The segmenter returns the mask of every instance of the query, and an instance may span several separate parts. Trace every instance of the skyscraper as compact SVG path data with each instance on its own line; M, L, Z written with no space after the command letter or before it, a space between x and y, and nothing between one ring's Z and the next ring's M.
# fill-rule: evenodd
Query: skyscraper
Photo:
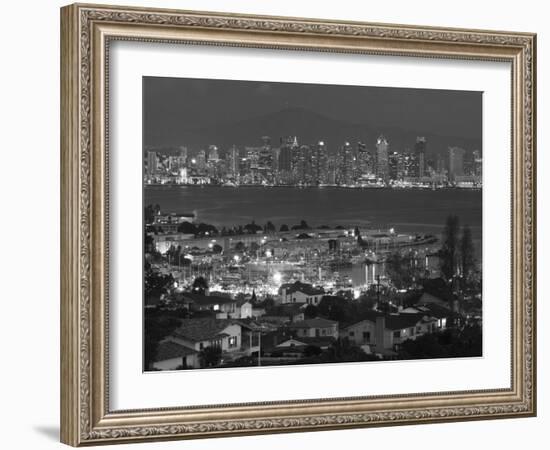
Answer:
M404 159L402 154L394 151L394 152L390 153L388 157L389 175L390 180L402 180L405 175L404 168Z
M307 145L301 145L294 153L295 159L294 168L294 172L296 177L296 181L303 184L309 184L311 181L311 148Z
M358 142L356 155L357 159L357 163L355 169L357 178L368 175L373 173L373 165L372 156L363 142Z
M157 153L153 151L148 151L147 154L147 173L148 177L153 177L157 171L158 167L158 160Z
M206 154L205 150L200 150L197 155L195 159L196 161L196 167L199 171L203 171L206 167Z
M239 175L239 152L236 146L232 146L227 153L228 171L229 175L235 178Z
M291 172L292 168L293 154L293 150L298 147L297 136L287 136L280 139L281 145L280 149L279 154L278 166L279 172Z
M479 150L474 150L473 152L474 166L474 175L477 176L481 177L482 175L482 158L481 154Z
M312 148L311 155L311 182L315 184L327 183L326 170L327 172L327 158L328 160L327 148L324 141L320 141Z
M218 147L215 145L211 145L209 146L208 155L208 161L212 161L215 162L219 160L219 156Z
M271 147L271 140L269 136L262 136L262 145L259 151L258 162L258 168L262 175L266 180L272 181L273 173L273 153Z
M352 184L353 174L353 150L351 145L349 142L345 142L343 146L340 148L338 156L338 162L337 183L343 185Z
M448 151L449 159L448 165L449 171L449 180L454 182L456 177L464 175L464 158L465 150L461 148L457 147L449 147Z
M418 164L418 173L413 176L423 177L426 173L425 163L426 147L427 146L426 137L420 136L416 138L415 148L414 146L414 152L416 156Z
M388 153L389 143L385 137L382 134L377 140L376 149L377 147L376 160L376 175L381 179L386 182L388 181L389 177L389 166Z

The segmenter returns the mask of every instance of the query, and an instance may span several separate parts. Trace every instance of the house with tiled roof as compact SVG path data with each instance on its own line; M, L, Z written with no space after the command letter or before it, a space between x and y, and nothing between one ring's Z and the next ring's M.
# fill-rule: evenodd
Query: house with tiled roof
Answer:
M417 337L442 330L440 326L441 320L430 313L428 309L421 311L414 308L409 308L407 312L403 312L399 314L389 314L373 313L371 316L352 324L341 330L340 337L346 337L355 344L360 346L368 353L377 353L386 356L397 350L402 343L408 339L415 340Z
M200 364L197 351L195 350L168 339L169 340L164 340L159 343L152 365L153 369L162 370L172 370L188 368L199 368Z
M329 337L336 339L338 338L338 322L322 318L314 318L290 323L288 327L298 339L310 337L312 338Z
M417 314L394 314L384 317L384 341L383 348L397 350L401 343L407 340L414 340L420 336L438 331L437 319L429 315L422 313Z
M279 290L279 294L281 297L281 303L303 303L307 304L318 305L325 293L324 289L320 287L314 287L313 285L296 281L297 282L283 284Z
M455 315L449 308L440 305L436 303L429 304L418 304L413 307L406 308L400 312L403 314L411 313L414 314L422 314L429 317L436 319L437 323L436 326L438 330L443 330L447 328ZM431 330L426 330L427 333Z
M346 337L353 343L364 348L367 353L370 353L371 346L375 346L376 322L376 318L368 318L370 319L365 319L350 325L340 331L340 337Z
M242 331L241 326L237 321L226 319L202 318L196 318L194 319L185 319L181 321L181 324L167 339L194 350L200 351L207 347L217 347L221 348L222 352L235 352L240 350L242 343Z
M205 295L197 293L187 292L178 294L178 301L191 312L201 312L210 311L218 318L240 318L240 311L235 300L229 297L217 295Z

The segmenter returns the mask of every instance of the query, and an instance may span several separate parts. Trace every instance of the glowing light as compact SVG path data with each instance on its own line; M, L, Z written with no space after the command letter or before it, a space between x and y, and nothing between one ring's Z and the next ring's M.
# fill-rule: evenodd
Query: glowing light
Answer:
M272 254L271 250L267 250L265 254L266 256L266 257L270 258L272 255Z
M396 233L395 232L395 229L394 228L390 228L389 232L392 234Z
M275 272L273 275L273 281L278 284L281 283L282 279L282 274L279 272Z
M240 259L239 255L234 255L233 260L234 258L234 261L238 263Z
M196 164L196 159L194 158L192 158L191 161L192 164Z
M353 292L354 299L358 299L360 296L360 291L357 289L356 288Z

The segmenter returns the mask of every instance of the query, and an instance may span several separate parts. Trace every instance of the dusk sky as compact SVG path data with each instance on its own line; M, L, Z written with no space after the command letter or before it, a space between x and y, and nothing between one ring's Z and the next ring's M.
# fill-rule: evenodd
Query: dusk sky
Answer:
M331 118L357 124L367 124L373 127L396 127L441 135L480 139L482 131L482 92L396 88L388 88L290 83L150 77L144 77L143 87L144 109L144 144L149 145L165 145L184 142L186 131L236 122L289 108L304 108Z

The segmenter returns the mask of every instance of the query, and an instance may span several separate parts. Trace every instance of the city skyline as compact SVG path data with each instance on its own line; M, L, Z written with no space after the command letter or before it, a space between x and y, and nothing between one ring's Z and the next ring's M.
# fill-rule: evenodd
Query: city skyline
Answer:
M144 148L186 145L193 150L213 144L222 148L251 144L250 137L270 136L274 139L287 135L299 135L305 144L317 139L326 141L330 152L344 141L369 141L383 134L388 136L397 151L403 151L417 135L426 136L432 144L428 151L435 152L450 146L473 147L481 152L482 114L482 92L348 86L223 80L185 79L145 77L143 82L144 90Z
M224 150L215 145L209 145L206 150L191 151L185 146L167 150L147 150L144 166L144 180L146 184L215 185L228 185L236 187L241 185L290 186L392 187L442 188L447 187L482 188L482 159L480 150L467 150L454 146L448 148L445 156L428 156L429 141L423 136L417 136L413 145L402 152L393 150L390 141L383 135L379 135L373 147L364 142L358 142L354 145L348 141L342 143L334 153L329 153L326 143L320 139L314 144L301 144L298 136L281 136L274 145L270 136L261 136L261 145L239 147L233 146Z

